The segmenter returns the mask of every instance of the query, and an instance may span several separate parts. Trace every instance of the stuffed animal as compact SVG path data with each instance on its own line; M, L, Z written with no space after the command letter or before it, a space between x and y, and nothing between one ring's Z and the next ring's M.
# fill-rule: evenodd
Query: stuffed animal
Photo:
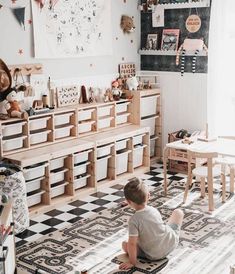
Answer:
M119 87L119 83L118 80L116 80L112 82L112 91L113 99L116 101L120 100L121 94L122 96L122 91Z
M6 100L7 101L5 105L6 110L9 116L10 117L14 117L18 118L27 119L28 117L28 113L24 111L22 111L19 104L17 100L17 94L15 90L13 90L7 95Z
M139 84L137 78L134 76L130 76L132 77L129 77L126 81L127 86L129 90L137 90L137 88Z
M122 29L124 33L131 33L135 31L135 26L132 18L126 15L123 15L121 18L121 25L120 23L121 29Z
M7 95L11 92L12 78L10 71L5 63L0 58L0 102L3 102L6 98Z
M206 45L204 43L203 39L192 39L186 38L183 43L179 48L177 52L176 59L176 63L177 67L179 64L180 54L181 56L181 76L185 75L184 74L185 66L185 56L187 52L193 53L192 62L192 72L195 73L196 71L196 63L198 54L204 50L206 53L207 55L208 50Z

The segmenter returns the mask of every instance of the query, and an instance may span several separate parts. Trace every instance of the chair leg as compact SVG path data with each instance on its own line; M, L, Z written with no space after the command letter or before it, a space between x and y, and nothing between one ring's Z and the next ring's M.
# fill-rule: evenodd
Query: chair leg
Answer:
M225 171L226 173L226 169L225 165L222 165L221 179L222 185L222 202L225 202L226 196L226 176Z
M205 177L201 177L200 183L201 193L201 197L204 198L205 196Z
M231 167L230 170L230 192L233 193L234 193L234 182L235 172L234 167Z
M213 211L214 209L214 204L213 189L213 180L212 176L210 179L208 176L208 193L209 207L209 211Z
M187 180L185 188L184 196L183 201L184 204L186 202L189 189L190 185L191 187L192 181L192 174L189 174Z

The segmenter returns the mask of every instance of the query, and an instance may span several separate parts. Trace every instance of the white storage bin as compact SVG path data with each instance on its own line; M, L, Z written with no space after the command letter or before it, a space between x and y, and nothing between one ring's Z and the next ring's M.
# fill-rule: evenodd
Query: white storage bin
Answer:
M43 190L39 191L35 191L35 193L33 193L29 196L27 197L27 201L28 207L34 206L34 205L42 203L41 202L42 198L42 194L43 194L46 192Z
M124 173L128 171L128 156L130 151L127 151L116 155L116 159L117 175Z
M110 157L111 159L111 156L109 156L99 159L97 159L97 167L96 171L97 175L97 181L103 180L103 179L107 178L108 174L108 162Z
M112 154L111 153L111 149L114 145L115 144L110 144L108 145L107 145L100 147L97 148L97 158L98 158Z
M40 130L38 129L43 129L47 128L47 121L52 117L44 117L42 118L41 118L29 120L29 130L31 131Z
M83 177L82 177L75 180L74 181L74 189L76 190L84 187L87 186L88 180L88 178L92 175L88 175Z
M96 110L94 109L85 109L87 110L82 110L78 111L78 121L91 120L92 118L92 113Z
M87 163L80 165L74 167L74 176L77 176L87 173L87 167L90 163L91 162L87 162Z
M141 117L144 117L152 115L156 115L157 113L157 97L158 99L159 95L154 95L152 96L142 97L140 106L141 110L140 111Z
M122 140L116 141L116 151L120 150L128 148L127 147L127 143L129 140L130 139L126 139Z
M80 123L78 125L78 132L79 134L88 132L92 131L92 126L95 122L96 121L92 121L88 122Z
M45 169L47 165L48 167L48 164L46 163L44 164L39 164L27 167L26 166L23 170L25 180L28 181L41 177L43 177L45 174Z
M3 150L4 152L13 150L23 148L23 142L25 138L26 140L27 136L22 136L20 137L14 138L6 140L4 140L2 141L3 145Z
M141 120L141 126L148 127L150 127L150 136L154 136L155 135L156 127L156 117L152 117L150 118L149 118Z
M89 150L85 151L79 152L75 154L74 155L74 163L75 165L80 163L87 162L89 158L89 153L93 151L92 150Z
M54 159L50 161L50 170L53 170L58 169L64 167L64 161L66 157L64 157L60 158Z
M32 192L36 190L39 190L41 187L41 181L46 177L40 177L42 178L38 178L34 180L26 182L26 189L27 193Z
M124 102L120 103L116 103L116 113L120 113L127 112L128 106L130 103L131 102Z
M67 184L68 186L68 182L64 182L66 183L62 183L55 186L51 188L51 198L53 198L64 194L65 192L65 188Z
M143 144L143 138L145 135L146 134L143 134L139 135L133 136L133 144L134 146L138 144Z
M55 131L55 139L65 138L70 136L70 132L73 127L75 126L72 125L68 125L70 126L65 126L60 128L56 128Z
M97 116L100 117L107 116L111 115L111 110L113 106L114 105L107 105L109 106L105 106L99 107L97 109Z
M121 124L129 122L128 121L128 115L129 117L130 113L125 113L123 114L117 115L116 118L116 123L117 125Z
M98 129L101 129L106 128L111 126L111 121L113 118L114 117L110 117L106 118L98 120Z
M134 148L133 153L133 167L135 168L143 165L143 159L144 147L147 147L145 146L146 145Z
M23 122L8 124L6 124L2 125L2 133L3 137L6 137L19 134L22 134L23 130L23 126L27 123L25 121Z
M73 112L68 112L70 113L65 113L57 115L54 116L54 125L57 126L65 125L70 123L70 118L73 114Z
M39 132L31 134L30 135L30 144L33 145L41 143L47 142L48 136L48 135L51 131L50 130L46 130L46 131Z
M50 175L51 181L51 185L53 185L54 184L65 180L65 172L69 169L63 169L65 170L61 170L57 172L51 172Z

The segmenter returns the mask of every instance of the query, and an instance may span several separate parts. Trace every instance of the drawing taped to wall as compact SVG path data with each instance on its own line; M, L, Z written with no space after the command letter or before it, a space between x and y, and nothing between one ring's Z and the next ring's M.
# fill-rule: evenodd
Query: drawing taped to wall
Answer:
M32 0L32 11L33 17L35 57L38 58L55 58L78 57L89 56L108 55L112 55L112 43L111 20L111 0L75 0L73 1L61 0L51 9L49 1L46 1L44 8L40 10L36 2Z
M163 29L162 35L162 39L161 50L166 51L176 51L178 48L179 35L180 31L179 29Z

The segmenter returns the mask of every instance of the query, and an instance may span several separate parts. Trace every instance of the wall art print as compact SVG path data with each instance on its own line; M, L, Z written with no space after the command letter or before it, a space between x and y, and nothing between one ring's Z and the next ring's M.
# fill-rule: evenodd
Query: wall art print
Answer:
M32 1L33 26L34 30L34 49L36 58L55 58L78 57L89 56L108 55L112 55L112 41L111 18L111 0L75 0L73 1L61 0L51 8L50 1L46 1L42 9L40 9L37 3L33 0Z

